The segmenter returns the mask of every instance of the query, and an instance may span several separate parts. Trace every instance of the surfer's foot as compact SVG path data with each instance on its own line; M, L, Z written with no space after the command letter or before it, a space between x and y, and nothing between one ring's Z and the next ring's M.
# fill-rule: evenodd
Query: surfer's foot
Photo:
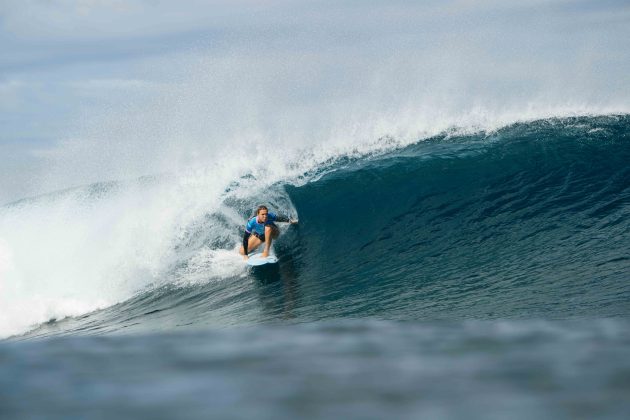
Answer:
M262 254L263 259L264 258L268 257L269 253L268 251L264 251Z
M243 255L243 259L246 261L247 261L249 257L247 255Z

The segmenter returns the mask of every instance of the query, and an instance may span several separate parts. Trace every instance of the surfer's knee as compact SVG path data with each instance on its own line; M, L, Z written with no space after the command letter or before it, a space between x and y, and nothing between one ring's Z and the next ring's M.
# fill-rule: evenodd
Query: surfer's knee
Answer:
M253 235L249 238L248 245L248 253L249 253L255 250L262 242L262 241ZM244 250L241 246L242 254L243 255L245 255Z
M266 226L265 229L265 235L267 238L276 239L279 235L279 229L276 227L278 226Z

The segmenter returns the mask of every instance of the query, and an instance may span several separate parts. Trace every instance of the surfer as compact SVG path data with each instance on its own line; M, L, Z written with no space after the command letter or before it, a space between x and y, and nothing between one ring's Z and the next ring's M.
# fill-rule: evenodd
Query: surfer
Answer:
M268 257L272 241L277 238L280 232L278 226L273 222L287 222L291 224L297 223L297 220L279 216L274 213L270 213L265 205L260 205L256 211L256 215L250 218L246 225L245 232L242 245L239 251L246 261L248 258L248 252L257 248L260 244L265 243L264 250L261 257L265 258Z

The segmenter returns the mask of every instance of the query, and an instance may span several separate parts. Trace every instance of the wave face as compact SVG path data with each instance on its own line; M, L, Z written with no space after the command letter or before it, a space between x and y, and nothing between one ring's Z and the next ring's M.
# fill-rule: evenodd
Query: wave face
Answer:
M381 316L408 319L442 318L628 316L630 250L630 151L628 117L551 120L511 126L490 134L467 136L440 136L377 159L358 162L306 186L289 190L301 217L298 262L321 295L337 303L334 316Z
M87 314L44 324L30 333L34 336L83 332L149 331L234 325L291 320L295 322L345 318L376 318L398 320L443 320L515 318L552 319L623 317L629 316L630 286L627 281L630 265L630 116L605 116L542 120L515 124L493 132L461 135L445 134L385 153L358 157L338 158L288 183L275 183L248 200L272 198L277 207L299 214L300 225L283 228L284 232L274 246L281 262L276 266L247 271L234 250L239 243L241 226L248 214L247 199L226 193L221 209L186 224L186 229L170 242L160 270L155 267L149 280L130 288L131 277L107 283L109 288L124 288L128 296L119 292L119 303Z

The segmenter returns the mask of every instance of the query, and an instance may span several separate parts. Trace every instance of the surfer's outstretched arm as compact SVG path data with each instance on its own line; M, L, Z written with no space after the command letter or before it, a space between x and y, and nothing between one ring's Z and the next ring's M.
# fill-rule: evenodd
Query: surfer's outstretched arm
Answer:
M295 219L293 219L287 216L274 215L273 221L284 223L296 224L299 222Z

